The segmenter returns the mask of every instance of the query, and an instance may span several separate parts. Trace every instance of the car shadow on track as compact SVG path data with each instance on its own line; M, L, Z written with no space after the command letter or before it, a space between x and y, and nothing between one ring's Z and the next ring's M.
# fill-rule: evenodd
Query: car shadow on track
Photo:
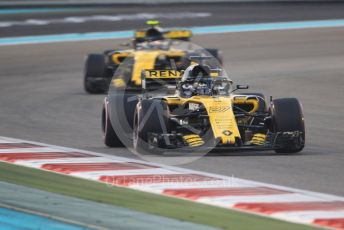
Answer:
M275 156L279 154L274 153L276 152L270 151L252 150L248 151L236 150L227 151L229 150L212 150L212 151L208 153L205 155L206 157L219 156Z
M319 148L314 146L312 147L308 147L306 146L301 152L295 153L276 153L272 150L263 150L265 151L259 150L245 150L245 151L238 149L239 150L234 150L234 149L229 151L227 150L213 150L206 154L205 157L222 156L295 156L318 155L323 154L323 153Z

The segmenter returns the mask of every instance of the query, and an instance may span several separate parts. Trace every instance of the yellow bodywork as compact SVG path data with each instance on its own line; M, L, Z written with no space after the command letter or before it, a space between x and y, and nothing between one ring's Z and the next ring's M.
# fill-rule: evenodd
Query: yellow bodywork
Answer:
M161 55L166 56L170 58L176 58L181 57L185 55L185 51L173 50L154 50L148 51L150 50L142 51L134 51L134 50L130 52L124 52L116 53L112 55L112 60L115 64L119 64L127 57L133 57L134 59L134 64L133 68L131 81L135 83L133 84L140 85L141 83L141 74L142 70L149 69L149 70L154 69L157 58Z
M259 145L264 145L266 138L266 134L258 133L256 133L253 137L250 142L252 143L250 144Z
M240 105L250 105L252 109L248 112L251 113L253 113L257 111L259 106L259 102L258 100L254 98L249 98L248 100L247 96L234 96L233 99L232 98L234 104Z
M186 98L166 97L165 99L168 105L181 105L190 103L201 104L204 106L207 111L212 129L213 130L214 138L219 138L222 144L235 144L237 138L241 138L232 107L232 98L224 96L223 97L201 96L194 96L190 98Z
M257 111L259 106L259 101L254 98L248 98L245 96L222 96L218 97L206 96L194 96L189 98L173 97L166 97L164 98L168 105L184 105L192 103L197 104L202 104L207 111L214 136L215 139L219 138L222 144L235 144L237 139L242 139L238 128L236 119L233 110L233 104L238 105L248 105L252 108L248 113L253 113ZM265 139L265 134L260 134L253 137L252 143L260 146Z
M172 30L174 31L169 31L163 35L165 36L163 37L170 39L174 39L191 38L192 36L192 32L189 30Z
M200 136L196 134L191 134L183 136L184 141L189 144L189 146L193 147L197 147L203 145L204 143L204 142Z
M171 30L163 33L164 38L169 39L188 39L192 37L192 31L188 30ZM136 39L139 38L145 38L146 34L146 30L139 30L135 32L134 36Z

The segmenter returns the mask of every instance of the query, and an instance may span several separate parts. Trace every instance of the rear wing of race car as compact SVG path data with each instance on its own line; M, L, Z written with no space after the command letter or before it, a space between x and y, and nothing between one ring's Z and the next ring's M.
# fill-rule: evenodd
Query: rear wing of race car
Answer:
M172 86L175 90L177 84L181 78L182 77L182 73L181 71L173 70L143 70L141 74L141 84L143 92L147 90L152 90L166 88L172 88Z
M164 38L167 39L174 39L178 40L189 41L192 36L192 32L193 31L189 30L174 29L172 30L164 31L163 34ZM137 30L134 35L134 38L136 42L143 42L145 41L146 33L147 30Z
M183 40L187 41L188 40L192 37L192 33L191 30L172 30L164 32L164 37L168 39L174 39Z

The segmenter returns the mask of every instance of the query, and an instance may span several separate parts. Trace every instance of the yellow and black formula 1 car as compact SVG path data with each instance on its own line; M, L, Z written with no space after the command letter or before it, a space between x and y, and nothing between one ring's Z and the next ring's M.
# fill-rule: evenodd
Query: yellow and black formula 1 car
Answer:
M133 144L135 149L140 152L150 153L154 152L158 153L167 149L211 149L251 149L274 150L278 153L293 153L300 152L305 146L305 128L301 103L295 98L284 98L272 100L268 109L264 98L259 94L233 94L232 83L228 78L221 76L221 71L217 70L215 72L206 65L194 64L187 68L177 86L177 93L173 96L142 97L137 104L134 114L133 131ZM145 71L145 77L149 79L157 76L156 71ZM235 89L243 89L249 86L239 86ZM165 76L169 74L173 77L176 73L165 73Z
M146 94L155 95L167 95L174 94L178 83L181 79L181 72L187 68L182 65L186 62L180 55L184 55L184 51L176 50L159 51L148 50L150 51L137 52L135 56L129 56L118 68L110 82L108 93L104 100L102 114L102 127L104 134L104 142L109 147L113 147L122 146L122 142L126 145L131 145L134 116L136 106L142 96L143 90ZM215 69L220 69L221 65L216 58L209 56L192 56L186 61L192 63L201 62ZM168 57L167 61L163 61L157 56L163 54ZM149 75L145 76L144 72L146 66L149 66ZM140 54L139 65L133 60ZM154 59L159 59L159 65L154 64ZM126 137L123 142L123 136Z
M190 64L189 60L189 56L196 55L200 55L199 50L190 50L177 48L180 41L189 41L192 35L192 32L188 30L162 30L156 21L148 21L150 27L144 30L139 30L135 32L135 36L133 40L133 44L131 49L121 50L108 50L103 52L103 54L89 54L86 58L84 72L84 85L85 91L92 94L103 93L107 92L111 80L119 65L128 58L132 60L132 82L139 86L141 82L141 69L163 69L165 65L175 64L173 68L184 69ZM216 49L204 49L208 54L213 56L218 59L219 62L222 63L222 53Z

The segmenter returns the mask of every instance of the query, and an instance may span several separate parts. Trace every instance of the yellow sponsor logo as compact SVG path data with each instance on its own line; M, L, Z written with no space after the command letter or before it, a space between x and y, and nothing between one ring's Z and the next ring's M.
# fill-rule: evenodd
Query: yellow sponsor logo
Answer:
M179 71L173 70L145 70L144 73L146 78L148 79L159 78L163 79L170 78L181 78L181 73Z
M219 77L219 72L210 72L210 76L213 77Z

